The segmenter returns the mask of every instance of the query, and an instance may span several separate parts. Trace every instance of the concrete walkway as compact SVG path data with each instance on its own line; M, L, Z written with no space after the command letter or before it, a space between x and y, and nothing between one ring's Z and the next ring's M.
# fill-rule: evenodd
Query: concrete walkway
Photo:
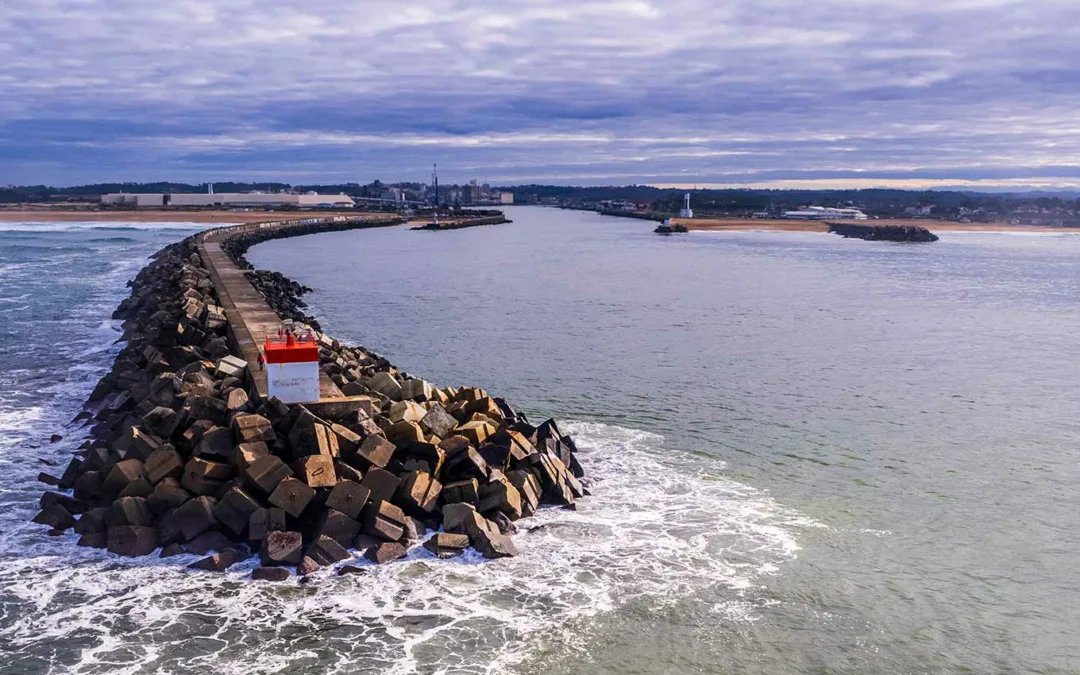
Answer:
M282 321L244 274L221 248L220 233L210 232L198 239L198 250L214 284L229 323L230 338L248 363L248 369L260 401L268 397L267 377L265 370L259 370L258 359L267 334L277 335ZM320 401L343 398L343 394L324 372L320 372Z

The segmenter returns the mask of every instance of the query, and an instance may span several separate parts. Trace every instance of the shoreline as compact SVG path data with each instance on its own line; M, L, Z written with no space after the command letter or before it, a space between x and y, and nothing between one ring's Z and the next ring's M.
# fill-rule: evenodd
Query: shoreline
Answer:
M825 221L815 221L772 219L691 219L673 218L671 222L685 225L691 231L703 231L716 232L731 231L735 232L752 231L803 232L829 233L829 224ZM1001 222L987 223L964 223L918 219L878 219L880 220L849 221L856 224L875 226L916 226L925 228L933 232L981 232L985 233L1006 232L1016 232L1080 234L1080 228L1060 228L1056 227L1015 225Z
M0 222L38 222L42 223L59 222L126 222L145 223L168 222L234 224L239 223L257 223L276 219L286 220L343 216L366 217L388 217L395 214L346 210L340 210L309 212L281 211L181 210L147 210L139 211L117 210L15 209L0 209Z
M74 420L91 428L60 478L43 472L38 479L48 486L34 520L58 536L73 529L82 545L124 556L206 556L187 565L191 569L222 572L256 555L260 562L250 578L275 582L304 577L321 568L335 568L338 574L365 574L362 560L380 564L400 559L422 545L435 559L460 555L470 546L487 559L515 556L514 522L547 505L568 508L587 494L573 439L561 433L554 419L535 425L503 400L475 387L439 387L407 374L362 346L350 347L316 330L319 376L340 388L335 398L290 405L267 395L258 339L243 328L247 312L295 317L304 288L276 272L253 273L243 254L250 246L272 239L349 229L396 226L401 220L335 217L216 227L165 247L138 273L112 318L123 320L123 347Z

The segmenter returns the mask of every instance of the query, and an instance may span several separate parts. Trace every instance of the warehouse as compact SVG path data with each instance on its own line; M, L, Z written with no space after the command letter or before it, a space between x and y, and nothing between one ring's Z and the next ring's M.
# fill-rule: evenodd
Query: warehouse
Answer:
M263 193L114 193L101 196L102 205L117 205L141 207L217 207L244 208L248 207L267 208L293 207L298 208L353 208L354 204L353 199L345 195L325 195L313 193L300 194L288 193L273 194Z

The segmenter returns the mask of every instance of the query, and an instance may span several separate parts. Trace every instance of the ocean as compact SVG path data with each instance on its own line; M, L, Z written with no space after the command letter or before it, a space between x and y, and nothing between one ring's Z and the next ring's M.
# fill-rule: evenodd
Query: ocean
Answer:
M518 559L434 561L417 555L358 576L318 574L310 585L250 583L243 579L253 562L225 575L187 572L182 559L120 559L29 523L41 492L38 471L58 472L82 436L69 422L116 353L117 326L108 317L149 254L202 226L179 224L0 224L0 673L1080 673L1080 512L1080 364L1074 354L1080 327L1080 236L948 233L931 246L868 242L810 233L697 233L660 238L646 222L551 209L507 208L512 224L444 232L415 232L400 228L332 233L263 243L247 254L256 267L277 270L314 289L306 299L328 334L375 349L405 370L438 383L481 385L539 419L554 414L577 439L592 494L574 511L550 509L520 523Z

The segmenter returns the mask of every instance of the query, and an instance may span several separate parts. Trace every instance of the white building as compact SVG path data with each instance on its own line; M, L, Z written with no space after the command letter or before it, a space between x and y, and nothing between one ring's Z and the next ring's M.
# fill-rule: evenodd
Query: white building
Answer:
M512 205L514 202L514 194L511 192L499 192L499 203L505 205Z
M867 215L858 209L852 208L837 208L829 207L812 206L800 209L782 212L781 218L790 219L817 220L841 220L845 219L864 220L868 219Z
M680 211L679 218L693 218L693 212L690 206L690 193L685 193L685 198L684 207Z
M312 193L300 194L220 193L116 193L102 195L101 203L107 205L124 205L140 207L184 206L191 207L201 206L238 207L280 207L289 206L301 208L351 208L355 206L353 199L344 195L323 195Z

